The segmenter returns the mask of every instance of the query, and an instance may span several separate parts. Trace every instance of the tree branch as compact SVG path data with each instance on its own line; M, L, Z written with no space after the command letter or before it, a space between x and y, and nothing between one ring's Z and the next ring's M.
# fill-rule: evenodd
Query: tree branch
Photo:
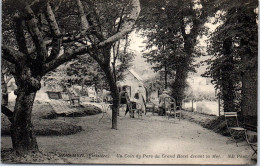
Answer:
M35 0L30 4L27 6L30 7L34 5L39 2L39 0Z
M103 61L105 60L101 60L103 59L97 56L99 55L95 54L90 54L91 57L97 62L99 62L97 63L101 66L103 66L107 64Z
M77 34L79 35L74 35L66 36L62 38L62 42L65 43L74 42L83 38L81 34Z
M92 22L91 17L92 15L94 19L95 17L95 19L97 23L97 27L100 29L96 30L92 30L95 31L97 33L98 32L102 32L102 28L101 25L102 25L99 17L98 16L97 12L95 8L96 7L94 7L92 8L93 14L89 13L88 16L87 14L89 22L92 27L93 23L93 20ZM94 6L94 4L93 2L95 1L85 1L87 2L89 6Z
M3 45L2 48L2 58L11 63L16 65L20 65L23 60L22 61L24 54L17 50L16 50L13 48L9 46Z
M49 27L51 31L52 35L56 36L54 37L59 37L61 34L60 30L57 23L55 16L51 7L49 3L47 3L47 8L45 13L47 21L48 21Z
M44 68L43 73L42 71L42 75L44 75L50 71L54 70L56 68L64 63L76 58L80 55L87 54L89 49L90 49L91 46L87 47L89 46L80 46L82 47L75 48L71 48L62 55L48 63L45 64L43 68Z
M45 60L48 54L46 47L46 45L43 38L41 33L37 25L37 21L35 17L35 15L33 11L29 5L28 4L25 8L25 12L28 16L29 20L27 22L28 29L33 40L35 47L36 47L37 55L36 61L41 62L43 63Z
M60 6L63 1L64 0L59 0L59 1L58 5L54 8L54 11L57 11L58 10Z
M91 28L91 31L89 31L93 34L93 38L94 36L101 41L105 39L104 38L102 34L97 32L97 31L94 27L95 27L93 22L90 17L91 13L90 15L89 13L88 18L90 26L94 28ZM94 15L96 19L96 21L98 22L98 26L100 30L101 28L100 23L94 11ZM90 38L89 36L88 38ZM100 31L101 33L101 30Z
M6 65L6 69L13 75L15 74L15 65L14 64L9 62L4 59L3 59L2 58L2 62L3 64L3 60L6 61L4 63L8 64ZM3 74L5 74L4 72Z
M11 110L6 107L2 105L1 106L1 112L8 117L9 120L12 124L13 122L13 118L14 114Z
M28 54L33 54L36 50L36 48L34 47L28 49ZM50 46L51 46L52 42L52 40L45 40L44 42L47 47Z
M120 31L122 21L123 15L125 8L123 8L121 14L120 18L117 29L117 32L119 32L119 29Z
M131 32L132 29L140 13L141 7L140 9L140 4L139 0L131 0L131 4L132 10L128 16L124 18L124 19L121 26L121 30L112 36L105 40L101 42L100 42L98 46L101 47L105 46L106 44L113 43L115 41L116 41L121 38L128 33Z
M77 4L80 18L81 22L81 34L84 35L85 35L90 26L88 21L86 17L86 14L85 14L83 6L80 0L77 0Z
M57 23L53 12L51 7L49 3L47 3L46 17L47 20L51 31L51 33L53 36L52 44L52 48L50 56L46 59L46 62L49 62L54 59L59 55L61 46L61 33Z
M24 34L23 25L23 21L17 12L14 17L15 27L15 35L18 46L20 51L25 54L28 54L28 52L26 44L26 40Z

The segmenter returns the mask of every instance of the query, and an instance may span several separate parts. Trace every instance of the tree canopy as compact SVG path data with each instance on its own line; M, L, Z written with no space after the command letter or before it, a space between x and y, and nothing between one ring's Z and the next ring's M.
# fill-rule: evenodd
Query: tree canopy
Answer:
M257 23L258 15L256 11L258 7L257 1L251 0L246 2L242 1L220 1L221 7L218 9L220 14L215 15L215 23L220 24L215 31L215 32L211 34L208 45L208 52L211 57L210 59L206 61L209 66L207 71L203 76L213 77L213 84L215 84L216 89L219 89L219 96L224 102L224 111L243 111L244 113L252 111L251 117L257 109L256 106L256 97L257 95L255 90L257 85L257 55L257 45L258 41L257 36L257 30L258 26ZM246 108L247 103L251 103L251 109Z
M3 10L3 31L2 58L10 63L9 68L11 73L14 77L17 87L15 93L17 96L14 111L12 111L2 105L2 111L11 121L11 135L14 150L20 153L25 153L31 151L38 151L38 146L33 131L33 126L31 122L31 112L36 93L41 87L41 80L43 76L52 71L64 63L76 58L81 55L89 55L96 60L109 79L111 70L107 69L107 65L110 61L110 54L107 54L112 44L123 37L131 31L140 12L140 5L139 0L120 1L114 2L113 0L109 1L100 0L96 1L66 0L51 1L39 0L27 0L21 1L7 0L2 2ZM112 127L116 129L116 117L113 117ZM115 107L113 115L117 113L117 104ZM113 86L113 82L109 85Z
M206 0L194 1L190 0L166 1L161 1L155 0L149 1L141 1L144 6L138 23L140 29L145 29L144 34L148 39L148 45L147 49L153 49L148 53L144 55L150 63L154 63L155 65L154 69L159 70L163 69L165 71L174 71L172 76L175 81L170 86L172 90L172 95L180 104L184 96L184 90L186 86L186 80L189 72L194 72L195 70L193 62L195 57L199 55L196 48L198 36L203 34L205 28L204 24L208 21L209 11L217 4L212 0Z

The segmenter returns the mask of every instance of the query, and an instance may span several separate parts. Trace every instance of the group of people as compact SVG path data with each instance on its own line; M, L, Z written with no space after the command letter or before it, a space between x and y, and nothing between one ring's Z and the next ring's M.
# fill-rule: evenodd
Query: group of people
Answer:
M137 108L143 112L146 112L146 104L145 99L143 95L138 88L137 92L134 94L134 98L132 99L130 99L130 97L127 91L126 87L122 87L122 89L120 92L120 105L122 106L126 106L125 111L125 116L128 112L130 113L130 117L134 118L134 114L133 112L129 112L133 109L137 109ZM165 89L161 95L159 95L159 115L163 115L165 112L165 107L166 107L165 103L165 99L168 98L172 98L168 95L168 91L166 90Z
M134 97L130 99L130 96L127 91L127 87L125 86L123 86L121 91L119 97L120 95L120 105L122 106L126 106L125 112L125 116L129 111L131 119L132 118L134 118L134 112L132 112L133 109L137 109L143 112L145 112L146 108L145 98L144 97L139 89L137 91L134 95Z

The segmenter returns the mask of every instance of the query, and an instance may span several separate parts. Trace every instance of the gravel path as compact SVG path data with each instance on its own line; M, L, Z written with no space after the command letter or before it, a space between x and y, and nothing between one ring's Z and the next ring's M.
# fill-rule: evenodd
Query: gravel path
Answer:
M215 133L187 120L179 120L173 118L169 120L165 117L153 115L149 113L141 119L136 118L130 119L128 115L124 117L122 111L118 120L118 130L111 130L111 121L109 118L111 111L108 116L106 113L101 120L102 114L87 117L67 118L65 120L82 126L84 131L73 135L65 136L44 136L37 137L40 150L47 152L59 152L61 157L65 157L72 163L113 163L121 164L125 163L132 164L255 164L251 157L252 152L245 142L241 142L238 148L234 143L226 144L228 138ZM11 148L11 141L10 137L2 137L2 148Z

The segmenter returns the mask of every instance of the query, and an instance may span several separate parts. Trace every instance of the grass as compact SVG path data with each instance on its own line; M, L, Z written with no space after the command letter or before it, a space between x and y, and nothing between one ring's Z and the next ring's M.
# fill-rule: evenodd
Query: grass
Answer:
M213 115L209 115L201 113L188 111L182 111L182 115L185 119L189 119L188 120L201 125L203 127L214 131L215 132L225 136L229 136L229 133L225 123L225 120L223 116L218 117L218 116Z
M72 116L76 117L87 116L95 115L101 113L102 113L101 109L93 105L89 105L90 104L83 106L84 105L80 105L76 107L79 110L76 113L68 115L66 115L70 117Z
M67 135L74 134L78 132L82 131L82 127L74 124L72 124L63 120L53 119L33 119L34 131L36 135L48 136L51 135ZM3 115L2 117L1 132L2 135L10 135L10 126L11 124L6 116Z
M40 103L38 102L34 104L32 114L32 120L34 127L34 131L36 135L41 135L45 136L54 135L67 135L74 134L78 132L82 131L82 127L78 125L67 122L66 121L57 119L58 117L50 105L46 103ZM78 112L73 115L66 115L69 116L75 116L73 117L81 116L85 116L94 115L102 112L101 111L98 107L92 105L89 105L85 106L77 106ZM2 114L1 121L1 134L4 135L10 135L10 127L11 123L10 122L6 116ZM9 108L12 110L14 107L14 103L10 103Z
M38 101L34 103L32 114L32 120L34 127L34 131L36 135L49 136L54 135L52 136L69 135L74 134L83 130L81 125L74 124L60 119L64 119L58 117L52 108L48 103L41 103ZM48 164L57 163L64 164L64 163L68 164L69 162L65 159L58 156L60 155L53 153L33 152L26 155L19 155L12 151L12 149L1 149L1 158L2 162L7 163L39 163L43 164L44 163ZM101 109L97 107L92 105L88 105L84 106L81 105L77 107L78 110L79 111L72 116L87 116L96 114L101 113ZM10 135L10 128L11 124L7 117L2 114L1 119L1 135ZM13 110L14 106L14 102L9 104L9 109ZM70 116L72 115L67 115Z
M2 149L1 152L1 158L2 162L9 164L26 163L30 163L47 164L51 164L55 163L64 164L68 164L68 161L65 159L58 156L60 155L53 153L48 153L36 152L32 152L29 154L23 155L19 155L12 151L14 150L10 149Z

